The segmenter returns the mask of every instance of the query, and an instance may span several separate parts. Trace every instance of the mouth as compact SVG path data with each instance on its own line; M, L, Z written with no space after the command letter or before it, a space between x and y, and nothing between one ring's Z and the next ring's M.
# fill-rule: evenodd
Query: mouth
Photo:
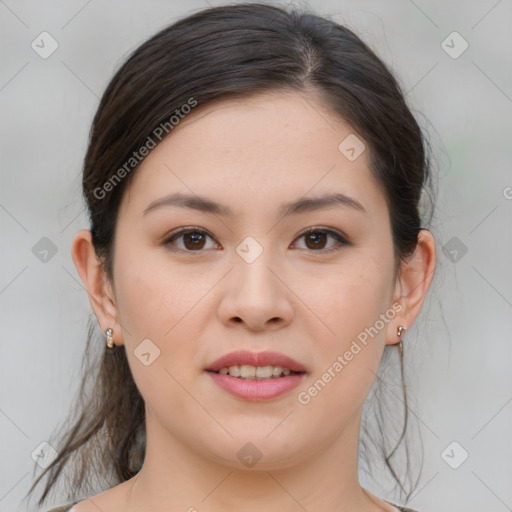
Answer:
M292 374L302 373L306 373L306 368L301 364L292 358L281 353L268 351L262 352L253 352L245 350L242 350L226 354L209 365L205 370L208 371L243 379L258 380L287 377Z
M289 392L303 381L308 372L305 367L290 357L276 352L261 352L240 351L227 354L218 359L207 367L205 371L219 387L233 396L246 400L267 400L274 399Z

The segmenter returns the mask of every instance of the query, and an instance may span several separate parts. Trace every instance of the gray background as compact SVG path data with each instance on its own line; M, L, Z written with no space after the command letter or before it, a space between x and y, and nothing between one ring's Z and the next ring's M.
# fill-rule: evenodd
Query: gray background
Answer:
M422 480L409 506L424 512L512 511L512 383L511 362L512 276L511 269L512 225L511 119L512 109L512 1L506 0L448 2L419 0L370 1L320 0L305 4L352 27L400 76L409 102L432 139L437 156L439 191L437 214L432 229L438 241L438 273L420 322L407 334L411 342L406 347L408 381L415 401L411 412L419 419L426 457ZM0 130L1 158L0 219L3 240L0 273L0 296L2 341L0 403L0 512L29 510L21 500L31 484L35 463L30 454L50 436L58 422L64 419L78 385L78 370L85 342L89 303L71 258L70 247L75 232L88 226L80 194L80 171L92 117L108 80L130 51L163 26L195 10L224 1L48 1L0 0L1 62L0 93ZM56 51L44 60L30 45L45 30L59 43ZM470 46L454 59L462 47L461 39L446 38L456 30ZM470 456L455 470L462 457L464 449ZM49 246L48 237L57 252L43 253ZM444 450L455 440L455 449Z

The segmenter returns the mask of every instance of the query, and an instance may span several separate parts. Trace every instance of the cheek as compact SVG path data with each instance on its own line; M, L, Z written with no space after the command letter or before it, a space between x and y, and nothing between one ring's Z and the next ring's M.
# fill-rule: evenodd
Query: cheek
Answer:
M123 256L114 262L117 304L121 323L126 329L126 340L129 345L138 344L143 338L152 338L159 346L167 343L188 324L191 311L200 310L199 298L207 292L208 280L183 271L179 266L173 265L161 248L148 247L146 242L130 243L127 251L119 251ZM126 237L120 236L118 248L129 245L125 241Z
M327 277L321 277L322 287L316 287L317 291L309 294L309 300L319 318L323 320L327 334L324 339L330 339L335 343L342 343L355 338L367 328L373 326L376 322L390 307L390 300L393 290L393 262L391 258L377 258L360 253L348 259ZM307 286L303 287L301 293L306 297L308 285L313 289L310 279ZM381 335L386 334L379 321Z
M155 356L155 366L161 365L171 371L177 360L183 361L194 348L191 326L197 328L197 311L201 311L200 304L195 306L199 297L205 293L196 286L200 283L192 283L180 273L169 267L151 260L151 254L158 251L137 251L132 248L131 253L127 253L114 264L115 271L116 295L119 320L123 330L124 342L128 358L132 360L136 378L140 361L135 359L144 347L144 353L149 352L151 361Z
M118 311L123 331L124 343L129 365L135 382L149 409L165 415L170 403L179 408L187 407L187 395L177 382L183 382L192 375L191 368L186 365L195 361L199 336L193 330L201 330L201 304L196 305L198 298L205 293L185 282L175 272L162 272L150 265L136 265L133 260L127 258L117 266L117 275Z
M318 383L315 389L306 390L309 396L323 396L316 401L318 405L323 403L322 407L338 404L341 410L348 405L362 404L372 385L380 363L385 344L385 337L390 321L395 317L395 310L391 309L390 299L393 289L393 258L375 258L371 256L360 254L325 281L324 294L310 295L311 308L323 322L316 324L327 327L321 329L322 335L315 337L315 374L311 376L310 382Z

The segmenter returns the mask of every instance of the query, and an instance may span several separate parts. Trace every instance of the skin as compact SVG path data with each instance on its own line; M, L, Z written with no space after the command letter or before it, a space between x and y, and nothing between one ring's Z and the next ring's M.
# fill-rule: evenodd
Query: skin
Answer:
M88 229L76 234L71 253L102 330L112 326L116 345L125 344L130 367L146 406L147 443L145 464L136 477L73 507L73 512L189 511L214 512L229 510L297 512L299 506L308 511L393 511L397 509L361 488L357 475L357 449L362 407L375 378L385 345L398 344L397 326L411 327L424 301L435 267L435 243L429 231L420 231L416 252L396 269L389 218L384 192L368 168L368 149L351 162L337 148L353 129L309 95L280 92L206 106L185 118L143 161L123 197L116 228L113 284L108 280L95 255ZM308 374L300 386L277 399L253 403L233 397L217 386L203 370L217 358L238 348L254 351L274 350L289 355L306 366ZM359 334L393 306L402 308L338 374L306 406L297 400L298 392L306 390L348 349ZM159 207L142 214L151 202L175 192L198 194L227 205L236 213L232 218L174 206ZM277 213L281 203L332 192L344 193L362 204L367 213L342 204L282 218ZM160 349L160 356L147 367L134 355L135 348L147 337ZM234 250L249 235L263 247L262 255L249 264ZM185 235L166 246L163 240L180 227L202 228L210 234L198 242ZM339 245L332 235L320 240L300 234L308 227L327 228L345 235L350 244ZM263 457L251 468L244 467L236 453L250 441L259 449Z

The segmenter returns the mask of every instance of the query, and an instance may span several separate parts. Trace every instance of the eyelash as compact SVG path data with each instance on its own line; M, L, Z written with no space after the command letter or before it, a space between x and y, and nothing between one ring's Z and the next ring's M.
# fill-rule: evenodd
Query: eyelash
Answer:
M341 234L328 228L318 227L313 227L307 229L298 235L297 240L312 233L325 233L334 237L337 242L335 246L328 249L312 250L314 249L305 249L315 253L325 254L339 251L343 246L350 245L350 242ZM170 234L162 243L167 249L173 252L200 253L205 251L201 249L195 251L193 250L179 249L171 246L171 243L178 238L190 233L198 233L213 238L208 232L200 228L182 228L175 232Z

